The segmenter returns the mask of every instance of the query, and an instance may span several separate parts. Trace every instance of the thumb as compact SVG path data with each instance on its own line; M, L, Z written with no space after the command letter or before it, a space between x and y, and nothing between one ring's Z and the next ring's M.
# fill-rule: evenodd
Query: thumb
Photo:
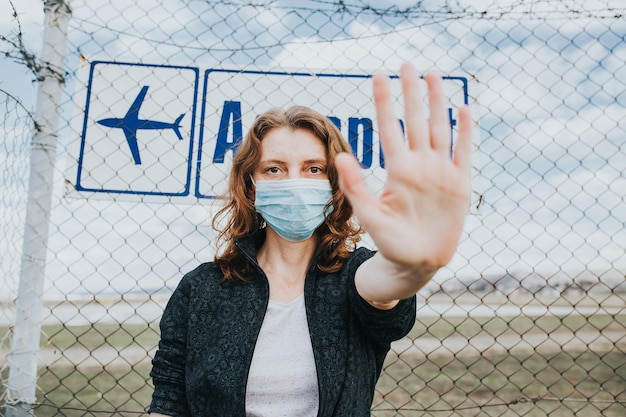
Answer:
M367 223L367 215L374 212L373 208L377 206L377 201L374 196L367 187L361 175L361 168L354 156L348 153L342 153L336 156L335 163L339 178L339 184L341 189L344 193L352 206L355 214L362 224Z

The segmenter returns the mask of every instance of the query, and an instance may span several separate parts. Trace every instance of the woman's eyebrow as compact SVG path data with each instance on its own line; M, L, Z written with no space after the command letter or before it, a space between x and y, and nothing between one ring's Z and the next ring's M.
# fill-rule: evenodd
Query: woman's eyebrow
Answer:
M280 159L270 159L266 160L261 160L260 159L259 164L285 164L285 161L284 161Z
M310 164L315 163L326 165L327 163L327 162L326 158L315 158L311 159L308 159L304 161L306 164Z

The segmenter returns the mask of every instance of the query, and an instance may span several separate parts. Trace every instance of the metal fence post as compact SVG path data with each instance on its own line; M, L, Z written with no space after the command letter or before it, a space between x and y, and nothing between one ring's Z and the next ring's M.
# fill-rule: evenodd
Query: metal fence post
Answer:
M6 389L6 417L22 417L34 415L33 406L36 400L37 369L41 327L42 298L54 173L59 120L59 110L64 79L64 60L66 49L67 29L71 11L67 0L47 0L44 2L45 20L42 50L38 75L39 82L35 117L36 131L32 139L29 183L21 267L16 307L16 313L13 337L9 359L10 363L9 377Z

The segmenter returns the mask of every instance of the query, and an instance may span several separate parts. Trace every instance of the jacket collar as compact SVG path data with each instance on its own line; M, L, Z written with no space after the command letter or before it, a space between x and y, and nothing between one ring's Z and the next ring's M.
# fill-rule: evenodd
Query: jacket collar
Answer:
M263 228L251 234L239 238L235 238L235 244L242 252L250 262L260 270L261 269L256 256L257 249L264 243L266 235L266 230ZM320 260L321 256L321 252L319 250L313 257L310 266L309 264L308 274L312 273L316 268L316 266Z
M235 239L235 244L244 255L253 263L258 265L256 254L258 248L262 245L265 240L265 229L263 228L251 234L241 237Z

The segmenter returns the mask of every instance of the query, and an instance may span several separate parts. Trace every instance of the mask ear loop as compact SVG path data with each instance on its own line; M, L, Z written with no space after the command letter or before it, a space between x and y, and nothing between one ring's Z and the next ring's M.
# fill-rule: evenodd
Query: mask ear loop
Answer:
M256 191L257 185L251 173L249 176L251 182L254 187L250 191L252 195L250 197L252 200L253 205L255 204L256 196Z
M265 227L266 227L266 223L262 216L258 213L257 214L257 218L260 219L260 226ZM251 173L249 176L252 183L255 187L256 189L256 182L255 182L253 177ZM253 203L254 205L254 202Z

